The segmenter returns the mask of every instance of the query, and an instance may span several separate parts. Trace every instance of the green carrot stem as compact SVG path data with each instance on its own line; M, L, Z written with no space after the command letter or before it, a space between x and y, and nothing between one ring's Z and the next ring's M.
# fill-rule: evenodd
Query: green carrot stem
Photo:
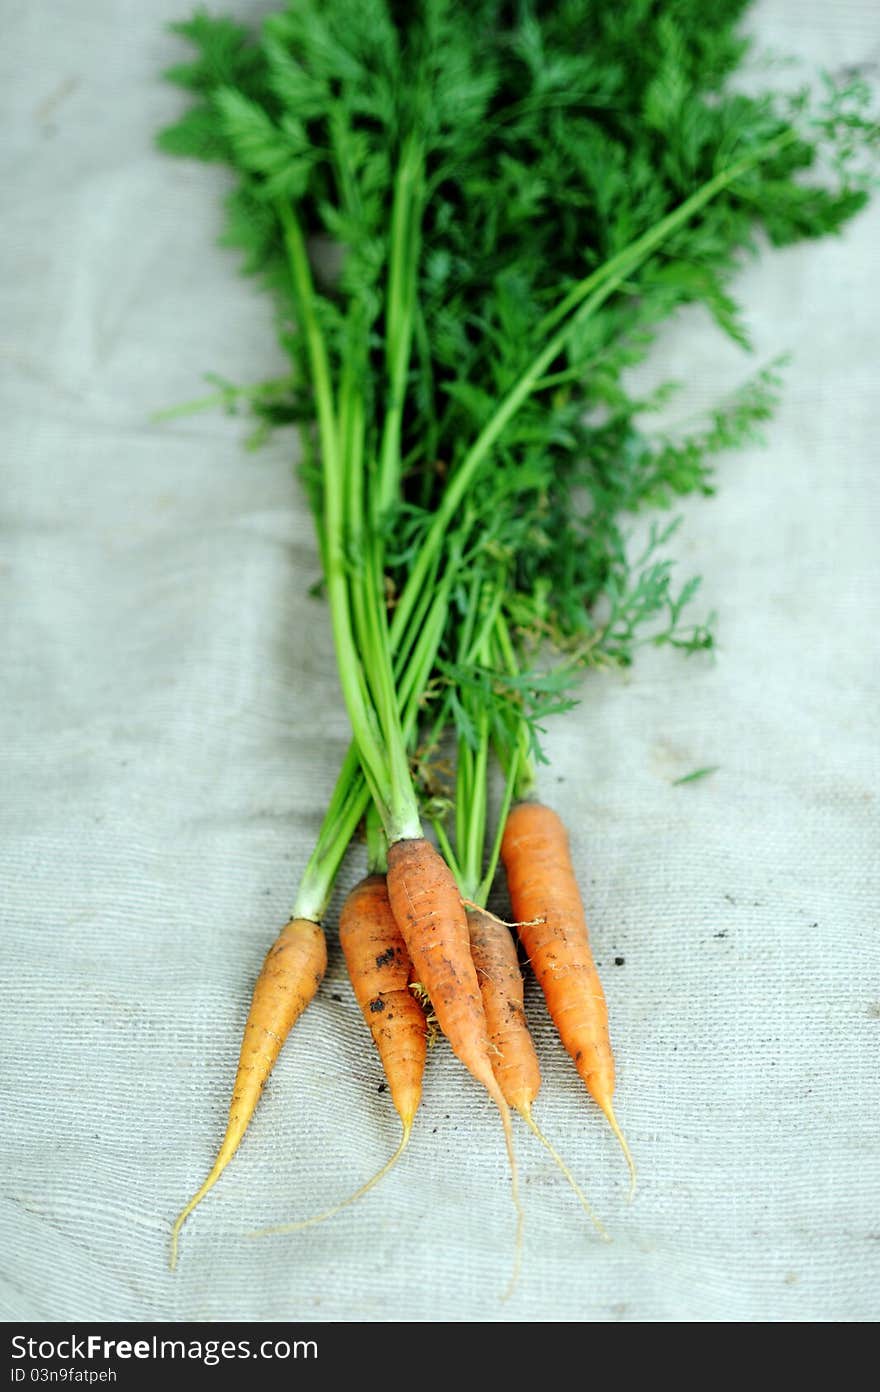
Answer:
M306 337L321 438L323 469L323 543L326 582L340 681L367 782L386 817L390 819L395 792L379 725L369 697L369 692L352 626L346 566L345 461L341 450L326 348L315 308L315 295L304 239L294 212L286 203L276 204L283 231L301 325Z

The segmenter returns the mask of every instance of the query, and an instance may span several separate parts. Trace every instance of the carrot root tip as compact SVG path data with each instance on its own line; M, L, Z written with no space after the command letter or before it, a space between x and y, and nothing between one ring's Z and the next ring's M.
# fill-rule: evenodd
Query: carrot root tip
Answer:
M529 1107L518 1108L520 1114L535 1136L546 1149L568 1182L594 1226L602 1241L609 1243L613 1240L601 1221L595 1213L581 1188L564 1160L534 1119Z
M220 1155L202 1185L180 1212L172 1225L169 1255L169 1270L176 1270L179 1251L179 1240L184 1223L216 1183L231 1158L234 1149L227 1154L225 1141Z
M365 1195L386 1176L403 1155L411 1136L413 1121L412 1117L403 1117L401 1141L395 1151L378 1172L352 1194L328 1210L300 1221L271 1226L249 1232L247 1236L251 1238L292 1234L303 1230L328 1220Z
M518 1167L515 1155L510 1111L498 1085L493 1080L493 1087L487 1088L500 1113L503 1127L511 1174L511 1191L516 1213L516 1221L514 1262L509 1283L502 1297L503 1301L509 1300L514 1291L521 1275L524 1223L524 1212L519 1191Z
M623 1152L629 1170L630 1180L630 1186L628 1198L628 1202L632 1202L635 1196L637 1185L637 1172L635 1163L628 1144L616 1117L610 1100L606 1103L600 1103L601 1108L604 1113L615 1136Z

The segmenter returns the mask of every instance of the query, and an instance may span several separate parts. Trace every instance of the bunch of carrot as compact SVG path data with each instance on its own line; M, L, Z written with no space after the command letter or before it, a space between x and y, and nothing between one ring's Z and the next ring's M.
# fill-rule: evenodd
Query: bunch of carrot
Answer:
M512 921L563 1044L634 1167L616 1117L609 1024L563 822L535 795L543 719L571 703L566 694L581 669L631 661L641 633L692 652L711 646L710 633L681 619L695 582L675 593L659 530L643 557L629 558L621 522L630 512L709 485L711 456L743 440L771 408L776 377L763 372L701 432L650 441L636 421L651 404L628 396L624 369L649 349L658 323L680 305L700 299L736 338L744 336L725 282L760 225L779 241L834 230L865 201L854 159L870 129L848 88L813 126L803 104L726 94L723 81L744 53L735 31L741 0L706 9L694 0L636 6L644 34L613 6L426 2L409 8L378 0L303 0L267 17L257 35L203 13L176 28L196 46L197 58L167 74L194 96L191 109L159 138L168 152L224 161L236 174L227 235L275 296L290 375L248 388L222 387L220 401L249 403L264 429L298 423L344 700L354 735L287 925L269 951L253 992L225 1135L210 1173L173 1224L173 1262L182 1225L235 1155L286 1036L320 986L328 955L323 923L341 860L363 824L370 872L345 901L338 932L356 998L378 1049L403 1132L397 1153L352 1199L382 1177L406 1148L420 1099L429 1015L501 1115L519 1210L510 1109L521 1115L580 1189L531 1116L541 1077L525 1016L519 958L510 929L486 908L499 858L506 872ZM823 142L837 142L836 184L805 187L798 178ZM437 773L450 736L457 746L454 790ZM490 835L490 792L496 765L502 792L497 827ZM329 237L342 253L332 272L319 253ZM538 670L539 654L556 648L555 665Z

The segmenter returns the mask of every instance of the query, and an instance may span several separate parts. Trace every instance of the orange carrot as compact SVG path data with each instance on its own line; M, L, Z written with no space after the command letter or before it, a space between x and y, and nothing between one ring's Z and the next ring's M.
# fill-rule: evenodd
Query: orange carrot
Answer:
M493 1070L486 1019L479 984L471 954L467 916L454 877L439 853L424 838L400 839L388 848L387 888L392 911L406 944L416 977L428 993L439 1026L455 1053L489 1094L500 1112L510 1161L514 1202L517 1210L517 1261L521 1245L522 1210L520 1205L509 1108Z
M397 841L389 847L387 883L390 904L411 958L415 975L427 991L440 1028L458 1057L485 1088L509 1123L508 1108L493 1072L488 1043L488 1032L478 980L471 956L467 918L454 878L442 857L427 840L416 838Z
M297 1222L269 1227L254 1235L284 1234L298 1231L329 1219L372 1189L400 1159L410 1138L413 1121L420 1102L426 1054L427 1025L424 1011L409 988L411 963L402 937L391 912L384 875L370 874L348 894L339 920L339 938L356 998L376 1044L394 1103L402 1124L402 1138L395 1152L376 1174L352 1194L326 1211Z
M293 919L286 925L268 953L256 983L246 1024L229 1112L226 1132L214 1164L204 1182L175 1220L172 1230L170 1264L173 1271L176 1264L180 1231L186 1219L214 1185L236 1152L257 1105L263 1088L289 1031L314 996L325 972L327 957L324 933L318 924L306 919Z
M350 892L340 916L339 935L354 993L378 1050L394 1104L407 1137L420 1101L425 1060L427 1030L424 1010L409 988L413 969L406 946L391 909L385 877L375 873L366 877Z
M635 1184L635 1166L613 1109L615 1072L608 1028L608 1015L604 994L590 948L582 900L571 861L565 826L555 812L540 803L519 803L508 815L501 847L512 907L519 933L561 1039L585 1085L606 1116L624 1152L630 1170L632 1190Z
M525 1016L523 984L513 939L506 925L483 909L471 906L467 911L471 953L479 982L491 1045L493 1070L509 1105L522 1114L528 1113L539 1091L541 1082L540 1068Z
M538 1060L528 1028L524 1005L523 982L513 938L507 925L486 910L473 905L467 911L472 956L479 980L493 1054L492 1058L495 1075L509 1105L517 1110L532 1131L552 1156L600 1233L607 1238L606 1233L568 1167L536 1122L531 1110L540 1088L541 1078Z

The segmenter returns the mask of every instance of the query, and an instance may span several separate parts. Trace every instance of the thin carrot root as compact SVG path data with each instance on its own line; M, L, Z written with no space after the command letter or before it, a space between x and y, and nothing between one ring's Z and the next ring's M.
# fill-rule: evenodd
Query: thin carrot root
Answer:
M309 920L296 918L286 925L267 954L255 986L242 1043L225 1136L212 1168L201 1186L178 1215L172 1226L169 1259L171 1271L176 1269L181 1229L186 1220L213 1187L237 1151L282 1046L293 1025L314 996L326 970L326 943L321 926Z
M489 1061L487 1068L477 1071L476 1067L470 1070L478 1081L482 1082L491 1099L495 1103L501 1118L510 1171L511 1193L516 1215L516 1223L514 1243L514 1260L510 1280L501 1300L506 1301L511 1297L519 1280L522 1264L524 1213L519 1189L518 1166L514 1146L511 1111L492 1069L492 1065ZM486 1041L486 1054L489 1059L489 1042Z
M514 1271L504 1299L508 1299L516 1284L521 1266L524 1218L519 1195L517 1168L512 1145L512 1130L508 1131L511 1109L530 1105L540 1086L540 1070L525 1020L522 983L513 940L507 926L494 915L476 904L467 910L467 924L471 958L477 979L485 1017L487 1034L486 1044L495 1087L491 1094L507 1120L505 1131L511 1168L514 1200L517 1212ZM502 1110L496 1094L500 1094L505 1106Z
M403 1154L409 1141L412 1129L412 1119L403 1122L401 1140L396 1150L380 1170L354 1192L342 1201L321 1213L300 1221L271 1226L248 1233L249 1237L258 1237L296 1233L333 1218L341 1211L363 1197L385 1177L397 1163Z
M486 907L482 906L467 898L462 898L460 902L467 908L473 910L510 930L514 928L538 926L544 922L543 917L524 921L508 921L501 918Z
M179 1214L172 1227L169 1257L169 1267L172 1272L176 1270L179 1250L180 1233L186 1220L214 1185L232 1158L242 1137L226 1138L221 1148L214 1165L202 1185Z
M440 1034L437 1018L431 1005L430 997L420 981L410 981L408 987L424 1011L426 1031L426 1043L428 1050L434 1049Z
M637 1185L637 1172L635 1163L628 1144L616 1117L610 1099L604 1102L597 1097L600 1106L608 1121L612 1131L619 1143L628 1166L630 1177L630 1185L628 1201L632 1202L635 1196Z
M536 1122L528 1105L518 1109L524 1120L538 1140L547 1150L575 1193L578 1199L603 1241L610 1242L611 1238L601 1221L595 1213L585 1195L565 1161Z
M490 1091L501 1116L510 1170L511 1184L511 1192L516 1214L516 1224L514 1244L514 1260L510 1280L502 1298L505 1302L511 1297L518 1282L522 1266L524 1222L524 1213L519 1190L518 1167L514 1150L511 1115L510 1110L496 1083L495 1089Z

